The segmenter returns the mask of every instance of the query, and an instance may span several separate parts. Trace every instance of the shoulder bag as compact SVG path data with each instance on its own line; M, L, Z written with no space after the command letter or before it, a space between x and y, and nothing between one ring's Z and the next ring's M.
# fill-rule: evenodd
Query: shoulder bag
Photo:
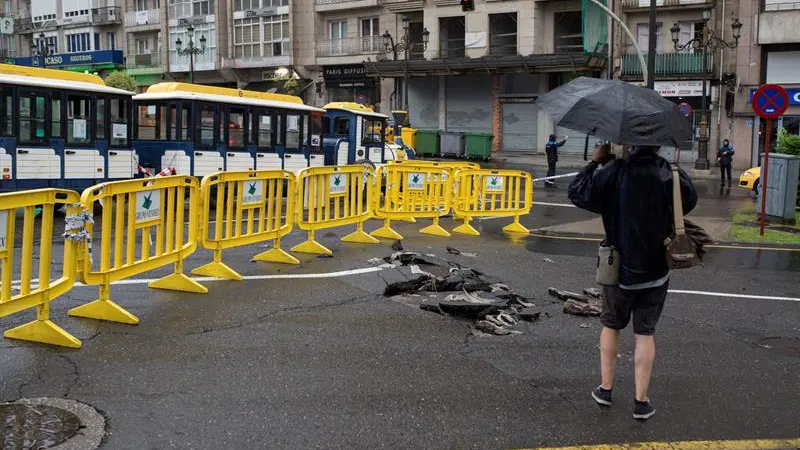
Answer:
M699 259L695 242L686 234L686 230L684 222L680 184L680 178L677 166L672 164L673 194L674 235L665 239L666 255L667 263L670 269L680 269L691 268L699 263Z

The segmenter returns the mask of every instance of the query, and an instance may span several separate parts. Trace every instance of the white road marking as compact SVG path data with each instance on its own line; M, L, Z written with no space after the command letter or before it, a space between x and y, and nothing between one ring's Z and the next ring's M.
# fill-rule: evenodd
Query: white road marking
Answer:
M533 204L536 205L549 206L562 207L566 207L575 208L577 207L573 204L561 203L538 202L534 201Z
M694 295L716 297L737 298L744 299L767 300L800 302L800 298L772 296L751 295L717 292L690 290L683 290L671 289L667 292L674 294Z
M534 182L550 180L577 176L580 172L573 172L571 173L570 173L559 175L552 176L548 177L536 178L532 180Z

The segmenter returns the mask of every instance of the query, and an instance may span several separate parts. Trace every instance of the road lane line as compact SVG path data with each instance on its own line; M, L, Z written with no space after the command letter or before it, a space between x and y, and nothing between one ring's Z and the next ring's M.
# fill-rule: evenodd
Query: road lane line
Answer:
M534 201L533 204L536 205L547 206L564 207L577 208L574 204L558 203L542 202Z
M671 442L651 442L620 444L607 444L561 447L538 447L519 450L787 450L800 448L800 438L792 438L788 439L763 439L741 440L693 441Z
M761 300L772 300L783 301L800 302L800 298L772 296L751 295L745 294L738 294L718 292L691 290L671 289L667 291L672 294L694 295L716 297L735 298Z

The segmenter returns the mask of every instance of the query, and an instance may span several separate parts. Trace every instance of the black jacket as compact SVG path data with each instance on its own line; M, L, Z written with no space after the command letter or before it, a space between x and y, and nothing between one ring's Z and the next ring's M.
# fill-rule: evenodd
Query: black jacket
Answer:
M733 156L735 152L732 146L721 146L719 150L717 155L719 162L721 166L729 166L732 164Z
M578 207L602 215L607 242L618 249L621 257L620 285L633 285L658 280L668 273L665 255L664 239L673 232L672 195L672 174L670 164L664 159L651 152L634 153L626 160L615 160L598 169L597 163L590 164L573 180L568 191L569 198ZM686 215L697 205L697 194L687 174L679 170L683 210Z

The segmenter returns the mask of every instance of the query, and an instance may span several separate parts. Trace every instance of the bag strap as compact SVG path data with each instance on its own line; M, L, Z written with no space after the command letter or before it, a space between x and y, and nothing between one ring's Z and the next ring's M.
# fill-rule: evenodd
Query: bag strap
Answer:
M680 177L677 165L672 164L673 194L673 211L675 232L676 236L685 234L683 210L682 207L682 199L680 185Z

